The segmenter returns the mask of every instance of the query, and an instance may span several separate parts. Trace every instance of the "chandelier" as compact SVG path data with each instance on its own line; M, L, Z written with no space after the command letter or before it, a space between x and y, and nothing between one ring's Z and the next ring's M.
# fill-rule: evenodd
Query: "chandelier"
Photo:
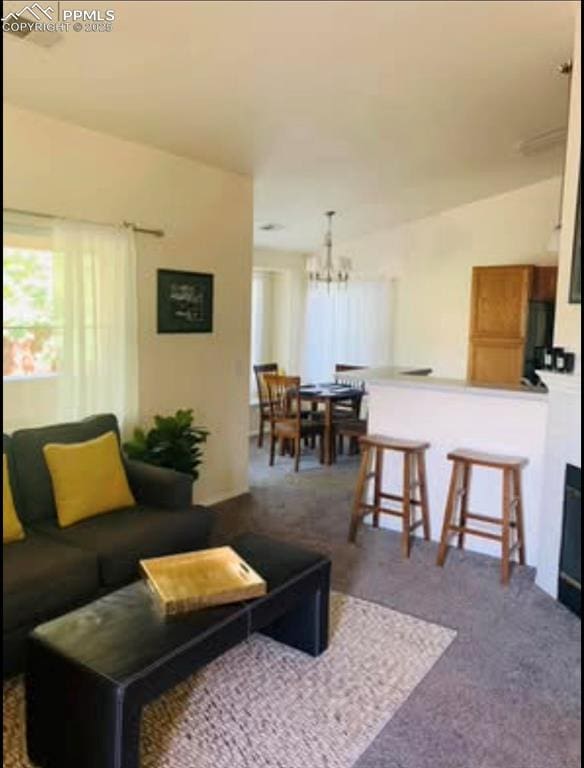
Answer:
M311 260L308 267L308 277L311 282L316 283L323 283L329 286L332 284L346 284L349 279L349 273L351 269L351 261L347 258L341 258L335 261L332 254L332 219L336 211L327 211L325 215L328 219L328 223L324 241L324 252L320 257L316 257Z

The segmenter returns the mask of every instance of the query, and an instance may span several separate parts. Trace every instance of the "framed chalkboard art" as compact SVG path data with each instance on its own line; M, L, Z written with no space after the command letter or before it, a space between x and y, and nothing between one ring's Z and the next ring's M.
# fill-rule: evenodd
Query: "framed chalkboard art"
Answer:
M569 303L581 303L581 205L580 180L579 178L578 187L577 207L576 209L574 239L573 240L572 267L571 270Z
M165 334L188 333L211 333L213 329L213 274L207 274L174 270L158 269L157 318L158 333Z

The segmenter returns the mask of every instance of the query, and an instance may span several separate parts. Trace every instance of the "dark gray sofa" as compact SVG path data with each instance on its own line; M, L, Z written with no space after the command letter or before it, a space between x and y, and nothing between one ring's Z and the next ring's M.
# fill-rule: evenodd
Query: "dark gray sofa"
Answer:
M44 459L43 446L48 442L71 443L92 439L109 431L119 434L116 418L112 415L98 415L79 422L16 431L12 436L4 436L3 449L7 456L15 507L26 532L25 540L3 545L3 677L23 671L25 638L35 626L120 587L139 577L138 560L145 558L208 547L214 513L191 503L192 482L188 475L125 459L127 475L137 505L95 517L66 528L58 526L50 476Z

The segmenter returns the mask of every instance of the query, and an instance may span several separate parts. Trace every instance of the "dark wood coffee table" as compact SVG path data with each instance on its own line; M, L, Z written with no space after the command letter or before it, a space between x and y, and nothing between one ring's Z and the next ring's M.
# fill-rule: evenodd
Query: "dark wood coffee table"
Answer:
M27 746L30 759L43 768L138 768L141 708L256 631L317 657L328 645L330 561L322 555L253 534L246 534L230 544L268 583L268 595L249 602L216 607L168 619L160 613L146 583L137 582L38 628L29 636L26 687Z

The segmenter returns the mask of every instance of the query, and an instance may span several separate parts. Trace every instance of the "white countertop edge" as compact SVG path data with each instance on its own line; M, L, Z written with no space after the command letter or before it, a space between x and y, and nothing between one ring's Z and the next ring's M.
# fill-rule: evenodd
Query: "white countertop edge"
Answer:
M537 372L551 393L557 391L564 393L580 397L581 395L581 374L570 374L553 372L553 371L542 370Z
M414 388L452 393L457 392L477 396L498 397L512 399L523 399L548 402L548 393L544 391L475 385L462 380L438 378L431 375L407 375L404 371L415 369L415 366L410 368L364 369L352 372L343 373L344 379L364 382L368 385L386 387Z

